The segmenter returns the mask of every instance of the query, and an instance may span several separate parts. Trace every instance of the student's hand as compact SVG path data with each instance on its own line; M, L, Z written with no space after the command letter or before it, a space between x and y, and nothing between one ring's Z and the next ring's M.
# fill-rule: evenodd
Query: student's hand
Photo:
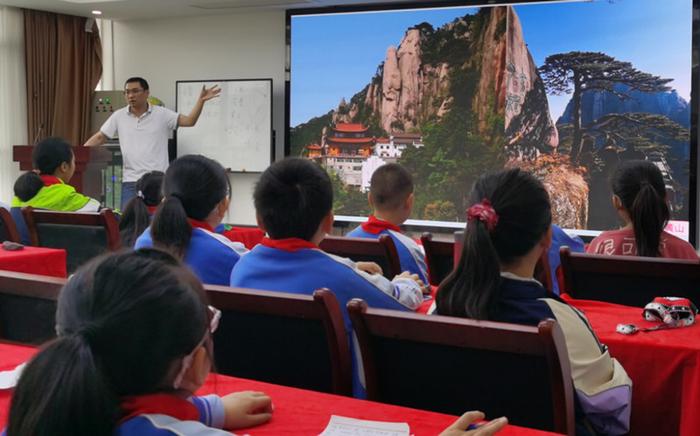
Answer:
M200 95L200 100L205 101L207 101L211 99L219 96L221 92L221 89L217 86L219 85L215 85L208 89L204 86L202 88Z
M379 274L379 275L383 274L383 270L382 269L379 265L374 262L356 262L356 268L360 270L369 274Z
M414 280L419 287L423 295L430 295L431 291L430 287L424 283L422 281L417 274L413 274L408 271L405 271L395 277L402 278L408 278Z
M260 425L270 420L272 416L272 405L271 398L262 392L246 391L229 394L223 397L222 400L225 411L225 421L224 428L228 429L245 428Z
M442 432L439 436L491 436L498 432L508 423L507 418L503 417L494 420L473 430L467 431L468 427L475 422L482 421L485 416L482 412L472 411L464 414L451 425Z

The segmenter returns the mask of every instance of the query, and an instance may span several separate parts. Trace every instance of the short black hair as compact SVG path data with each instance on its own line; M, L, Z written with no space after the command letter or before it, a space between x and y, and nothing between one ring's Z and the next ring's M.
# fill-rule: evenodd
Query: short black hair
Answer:
M263 223L268 234L274 239L281 239L294 237L309 241L317 231L324 217L332 210L333 196L332 184L329 176L317 163L301 158L287 158L272 165L264 171L254 190L254 201L256 212Z
M33 165L34 169L38 169L42 174L52 175L63 162L70 163L73 157L73 152L69 143L61 137L49 137L38 143L34 148L32 155Z
M414 190L413 178L406 168L397 163L390 163L381 166L375 170L371 178L370 185L370 193L372 197L374 207L381 210L394 210L400 207L406 199Z
M126 88L126 84L131 83L138 82L143 89L145 90L149 90L149 86L148 83L144 78L140 77L130 77L132 78L128 78L125 82L125 86Z

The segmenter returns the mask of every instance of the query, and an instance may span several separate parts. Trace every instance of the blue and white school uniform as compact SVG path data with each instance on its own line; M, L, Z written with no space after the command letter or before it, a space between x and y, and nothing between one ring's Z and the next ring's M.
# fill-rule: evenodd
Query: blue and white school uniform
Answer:
M374 215L370 215L367 221L348 233L347 236L352 237L379 239L380 236L386 234L391 237L396 247L398 254L402 271L408 271L413 274L417 274L424 283L428 284L428 276L424 248L413 239L401 233L400 228L393 224L383 220L377 219Z
M192 229L191 239L185 255L184 261L201 281L206 284L222 285L227 286L230 280L231 272L241 257L248 252L243 244L231 241L224 236L214 232L212 228L203 222L189 219ZM153 242L149 226L136 241L134 248L153 247Z
M617 360L611 357L606 346L600 343L584 315L576 309L557 297L549 295L543 286L534 279L523 278L507 272L501 272L500 298L496 311L491 320L495 321L536 326L544 319L555 319L561 328L565 339L574 387L577 425L584 417L599 434L614 435L625 434L629 432L631 408L632 382L624 369Z
M169 435L186 436L208 436L231 435L231 433L221 430L225 421L225 411L221 398L216 395L209 395L202 397L192 397L185 399L169 394L153 394L127 398L122 404L123 417L116 430L115 436L165 436Z
M407 278L395 278L392 282L379 274L371 275L357 269L354 261L324 252L313 243L300 239L294 238L275 240L265 238L237 263L231 275L231 286L311 295L316 289L329 288L335 295L341 308L348 337L351 351L355 357L355 348L352 341L352 326L346 308L347 303L354 298L364 299L370 307L403 311L417 310L423 300L422 293L415 281ZM353 356L354 376L353 384L356 395L362 396L364 391L359 380L358 362Z

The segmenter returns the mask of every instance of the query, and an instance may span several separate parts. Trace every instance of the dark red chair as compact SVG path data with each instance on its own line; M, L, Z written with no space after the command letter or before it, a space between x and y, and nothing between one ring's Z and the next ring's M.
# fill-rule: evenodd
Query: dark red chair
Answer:
M425 252L428 269L428 274L430 285L437 286L454 270L454 250L455 244L451 241L435 241L431 233L427 232L422 234L421 238L421 242Z
M401 273L401 269L399 257L394 243L389 235L381 235L379 239L331 236L330 235L324 238L319 245L322 250L328 253L348 258L356 262L365 261L369 261L377 263L382 269L385 277L390 280Z
M223 312L219 328L215 334L215 345L214 349L216 368L219 373L278 384L343 395L352 395L351 361L348 339L339 305L333 293L325 289L314 291L314 296L207 285L205 289L211 304Z
M56 304L60 290L65 283L66 279L40 275L28 274L5 271L0 271L0 337L4 340L35 344L40 344L55 337L55 320Z
M687 260L630 256L612 256L571 252L568 247L562 247L560 251L563 280L562 292L566 292L574 298L603 301L632 306L643 307L657 296L675 296L688 298L696 304L700 304L700 260Z
M507 416L510 422L517 425L573 435L575 431L573 386L566 345L561 329L554 320L544 320L536 327L439 316L432 316L368 308L364 301L355 299L348 303L348 309L361 351L369 400L457 415L467 410L482 410L489 417Z
M31 207L24 207L22 211L29 233L31 244L37 246L66 249L67 255L67 269L70 274L87 261L107 251L115 251L121 247L118 223L116 218L111 210L104 209L98 213L61 212L35 209Z

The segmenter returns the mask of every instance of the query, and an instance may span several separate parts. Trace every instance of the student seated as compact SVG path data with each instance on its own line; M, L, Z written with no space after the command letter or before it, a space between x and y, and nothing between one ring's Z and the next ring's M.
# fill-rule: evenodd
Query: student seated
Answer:
M15 183L14 188L15 197L12 202L12 207L19 208L29 206L36 208L60 211L94 212L100 210L100 203L96 200L76 192L75 188L67 184L75 172L75 159L71 147L65 140L55 137L50 137L42 141L34 147L32 158L34 167L38 174L34 171L28 172L20 176Z
M364 271L368 265L326 253L317 246L332 228L333 220L332 206L333 198L331 181L328 175L320 166L306 159L290 158L273 164L263 173L254 190L254 201L258 225L269 237L265 238L236 264L231 275L230 286L289 292L310 295L317 289L325 287L333 291L339 301L347 330L351 333L351 325L345 306L351 298L362 298L371 307L406 311L417 309L422 302L422 287L417 278L405 272L390 282L380 274L370 274ZM362 391L355 379L355 391L359 396Z
M552 242L547 254L550 268L550 272L552 279L552 292L557 295L560 295L559 283L557 273L557 269L561 266L560 249L561 247L565 246L569 247L572 252L579 252L581 253L585 251L585 245L582 239L575 235L569 235L562 229L559 226L552 224Z
M133 247L136 240L144 231L149 225L152 217L157 207L161 202L163 197L162 190L162 185L164 173L160 171L152 171L143 175L136 183L136 196L127 203L122 213L119 223L120 236L123 247Z
M221 397L214 395L195 397L194 393L204 382L211 368L212 335L218 324L220 312L207 304L203 288L196 278L167 253L151 250L137 252L129 251L98 258L80 269L71 277L59 295L56 318L58 338L48 344L28 363L17 385L11 402L7 436L48 434L83 435L226 435L220 428L233 429L262 424L272 417L271 399L261 392L240 392Z
M228 285L233 267L247 250L242 244L232 242L213 230L223 219L228 210L230 199L230 183L224 168L217 162L200 155L187 155L174 160L167 169L163 182L163 200L156 210L152 223L136 240L135 248L149 247L153 246L167 250L179 257L191 268L203 283L221 285Z
M399 256L402 271L408 271L417 275L424 283L428 283L428 276L424 250L415 240L402 234L399 226L407 220L412 212L414 199L414 188L412 176L403 166L392 162L376 169L371 178L368 199L370 206L373 210L367 221L350 232L346 236L376 239L385 234L390 236L394 242Z
M670 213L666 197L666 189L662 174L657 166L647 161L636 160L621 163L612 177L613 205L624 224L623 229L603 232L590 243L587 252L596 254L675 258L680 259L697 259L698 255L689 243L664 231L664 228L670 217Z
M537 326L541 320L549 318L556 319L563 332L570 360L576 403L577 429L584 432L589 424L600 434L623 434L629 431L632 383L622 366L614 359L592 331L584 315L558 298L549 296L541 284L533 278L535 266L542 253L549 248L552 236L549 196L541 182L531 175L518 168L480 177L472 191L463 251L455 271L441 284L437 294L437 314Z

